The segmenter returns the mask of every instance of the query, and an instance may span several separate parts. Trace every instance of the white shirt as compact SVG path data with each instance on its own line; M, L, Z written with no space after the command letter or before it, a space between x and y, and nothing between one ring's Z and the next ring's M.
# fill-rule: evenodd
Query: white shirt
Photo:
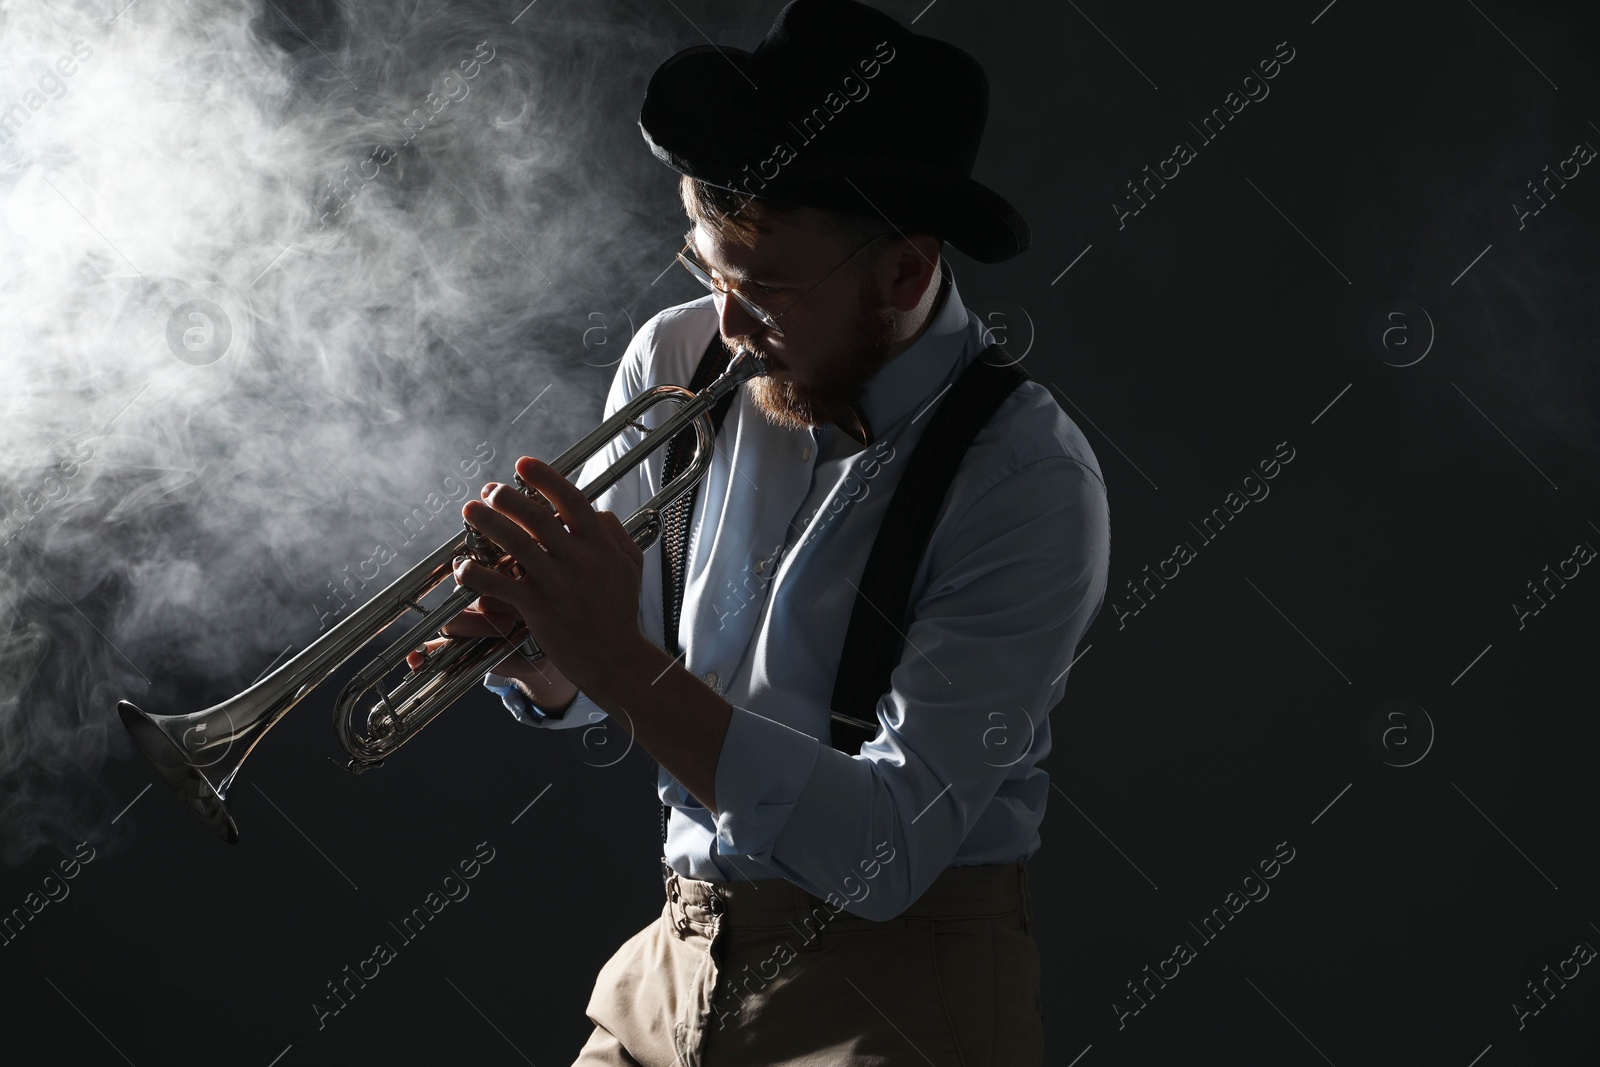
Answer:
M1040 382L1026 381L1009 395L963 456L912 584L913 624L877 714L884 732L853 757L829 745L829 703L857 586L890 498L940 394L987 345L983 324L963 306L953 277L923 336L876 374L860 405L875 436L866 449L834 425L797 431L776 428L739 389L718 435L715 458L696 495L679 636L686 666L734 706L716 772L716 818L662 768L657 791L672 810L665 859L680 875L713 881L784 878L867 918L888 919L908 907L946 866L1010 863L1037 850L1049 775L1035 765L1050 751L1049 710L1060 700L1076 647L1105 600L1109 563L1109 508L1099 464L1081 432ZM617 370L605 406L606 418L655 383L687 384L719 324L710 294L656 314L637 332ZM555 729L591 726L606 714L581 692L561 719L547 719L503 677L485 676L520 722ZM594 502L625 520L661 486L664 446ZM645 553L640 611L642 632L662 648L661 551ZM633 430L591 459L575 482L583 486L641 436ZM675 409L663 403L642 419L655 428Z

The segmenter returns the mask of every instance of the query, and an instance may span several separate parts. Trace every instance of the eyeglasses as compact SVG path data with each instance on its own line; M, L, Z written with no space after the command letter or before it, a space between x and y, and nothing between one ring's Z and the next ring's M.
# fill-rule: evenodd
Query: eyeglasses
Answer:
M695 279L716 295L735 297L748 313L780 337L785 334L777 320L802 299L825 282L863 251L881 237L888 236L888 231L875 235L859 247L818 281L808 288L778 315L774 315L752 300L736 287L726 288L717 285L707 268L698 262L689 251L692 242L687 242L677 254L677 258Z

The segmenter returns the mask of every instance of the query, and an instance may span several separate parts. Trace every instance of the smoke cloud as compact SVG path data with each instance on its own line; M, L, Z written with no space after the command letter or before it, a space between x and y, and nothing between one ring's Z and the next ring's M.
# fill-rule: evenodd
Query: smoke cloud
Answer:
M648 15L611 4L464 5L113 1L106 3L17 3L0 12L0 833L7 862L82 839L126 802L98 782L108 758L136 758L113 709L120 698L163 712L195 711L241 691L292 646L296 651L459 529L459 503L525 453L551 457L589 430L632 323L691 292L652 283L676 249L672 177L645 150L634 119L663 38L693 32L672 10Z

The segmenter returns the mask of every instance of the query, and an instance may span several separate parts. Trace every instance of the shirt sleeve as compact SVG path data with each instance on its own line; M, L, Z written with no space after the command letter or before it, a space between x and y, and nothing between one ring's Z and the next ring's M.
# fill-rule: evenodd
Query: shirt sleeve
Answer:
M1076 647L1101 608L1109 580L1109 516L1105 487L1090 469L1064 455L1031 462L986 491L955 521L950 538L933 540L927 584L916 602L903 653L876 708L880 734L854 757L786 725L735 705L716 770L716 853L757 858L835 907L881 922L909 907L944 869L1004 783L1044 802L1049 775L1034 765L1049 752L1048 711L1060 700Z
M581 691L563 714L552 715L532 703L510 678L490 672L485 674L483 686L501 697L503 704L517 721L530 726L561 729L589 726L605 718L606 713ZM654 342L657 318L653 318L635 334L612 379L601 420L608 419L640 393L644 386L644 357ZM611 511L625 521L643 502L644 473L641 465L626 474L592 501L596 511ZM588 458L573 483L580 486L587 485L637 443L641 436L636 430L626 430ZM641 586L641 626L644 620L645 586Z
M588 697L580 691L564 712L558 714L549 712L530 701L512 679L488 671L484 680L484 686L501 697L502 703L517 721L530 726L563 729L592 725L604 718L606 713Z

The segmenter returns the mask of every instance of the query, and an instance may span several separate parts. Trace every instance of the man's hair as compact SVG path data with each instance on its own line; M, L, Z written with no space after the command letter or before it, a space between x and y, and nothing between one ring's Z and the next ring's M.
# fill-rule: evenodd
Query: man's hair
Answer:
M792 222L807 206L780 197L756 196L711 185L688 175L681 175L679 187L680 197L687 216L714 233L730 235L747 247L752 246L759 235L770 231L765 222L769 217ZM849 246L859 246L877 234L898 232L882 218L858 215L823 209L810 209L816 211L824 230Z

